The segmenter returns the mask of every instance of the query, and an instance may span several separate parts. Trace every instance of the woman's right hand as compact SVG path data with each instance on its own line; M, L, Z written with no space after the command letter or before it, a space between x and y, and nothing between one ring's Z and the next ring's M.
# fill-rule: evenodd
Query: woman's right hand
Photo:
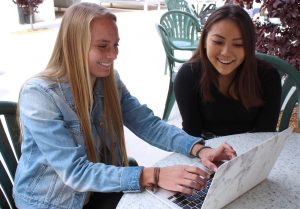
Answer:
M185 193L186 194L192 194L195 190L199 190L205 186L206 186L206 181L209 177L209 174L199 168L200 167L185 165L174 165L176 166L161 167L159 177L158 186L168 190ZM154 172L154 168L144 168L141 180L141 184L145 186L149 185L149 181L148 183L145 182L147 178L142 177L149 176L148 180L155 182L154 181L154 177L151 180L151 175L154 176ZM150 173L152 169L152 174Z

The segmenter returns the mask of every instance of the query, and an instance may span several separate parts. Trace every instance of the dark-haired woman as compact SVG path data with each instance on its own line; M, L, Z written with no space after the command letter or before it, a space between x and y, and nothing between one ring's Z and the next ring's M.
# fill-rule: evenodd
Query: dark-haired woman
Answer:
M182 118L183 130L194 136L203 136L207 138L215 136L235 134L247 132L262 132L275 131L280 109L281 83L280 76L274 67L263 61L256 58L255 53L255 29L251 19L245 10L239 6L233 5L224 5L213 12L208 19L203 29L198 47L189 62L185 63L180 69L177 75L174 88L176 99Z

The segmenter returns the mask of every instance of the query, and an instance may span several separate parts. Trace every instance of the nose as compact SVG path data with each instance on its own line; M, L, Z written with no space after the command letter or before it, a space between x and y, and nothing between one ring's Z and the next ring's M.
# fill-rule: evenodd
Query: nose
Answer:
M231 45L229 44L225 44L222 49L221 52L222 55L229 55L231 51Z
M114 59L116 59L118 54L118 48L110 48L112 49L108 50L107 54L107 58Z

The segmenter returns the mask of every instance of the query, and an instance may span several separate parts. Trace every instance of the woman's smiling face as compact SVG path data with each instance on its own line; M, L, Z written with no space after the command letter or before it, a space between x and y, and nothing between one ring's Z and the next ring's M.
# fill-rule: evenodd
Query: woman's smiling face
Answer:
M212 26L208 33L205 46L208 59L217 71L219 72L220 76L231 76L235 74L235 71L238 67L244 60L245 56L245 52L242 34L237 24L233 21L229 19L225 19L217 22Z
M111 69L114 61L117 57L118 53L118 48L119 38L118 29L115 21L111 18L105 17L95 18L91 23L91 44L89 52L89 63L90 73L92 77L106 77L111 73Z

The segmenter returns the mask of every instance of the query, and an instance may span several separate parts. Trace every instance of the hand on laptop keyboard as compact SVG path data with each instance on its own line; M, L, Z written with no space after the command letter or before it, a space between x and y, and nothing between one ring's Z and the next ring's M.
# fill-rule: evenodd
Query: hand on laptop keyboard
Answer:
M236 157L236 152L232 147L232 146L227 143L224 143L215 148L208 149L204 149L200 152L198 157L202 160L201 161L203 164L204 165L211 170L216 171L218 167L218 163L224 160L230 160Z
M177 192L179 192L187 194L192 194L195 190L199 190L207 185L206 180L209 179L210 175L205 171L197 166L185 165L176 165L174 166L170 166L161 168L160 171L160 175L158 185L163 188L169 190Z

